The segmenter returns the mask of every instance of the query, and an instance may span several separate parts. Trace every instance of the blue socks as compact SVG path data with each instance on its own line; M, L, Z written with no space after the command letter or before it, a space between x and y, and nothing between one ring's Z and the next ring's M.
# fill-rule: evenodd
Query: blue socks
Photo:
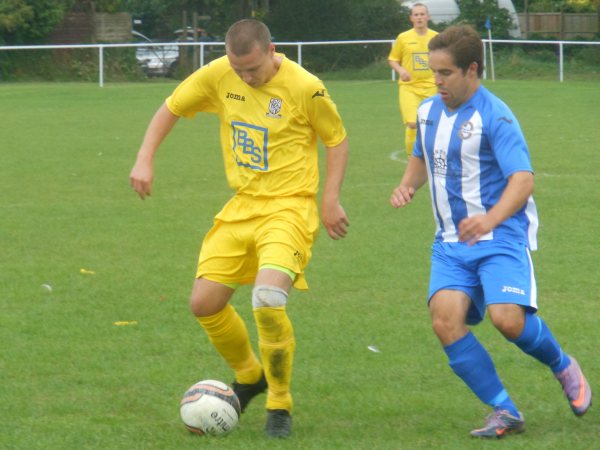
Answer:
M512 416L521 417L497 374L493 361L486 350L472 333L468 332L465 336L443 348L448 357L450 366L453 370L467 385L481 401L497 409L507 410Z
M569 356L563 353L560 346L545 323L541 318L534 314L526 312L525 317L525 324L521 334L516 340L508 340L519 347L521 350L549 367L555 373L562 371L569 365L570 361Z
M497 409L507 410L513 416L520 417L518 410L512 401L498 376L493 362L488 353L472 333L468 332L465 336L444 348L451 368L467 385L481 401ZM562 371L570 364L570 359L562 350L560 346L543 320L533 313L525 312L525 324L521 334L516 340L510 340L524 352L546 365L555 373Z

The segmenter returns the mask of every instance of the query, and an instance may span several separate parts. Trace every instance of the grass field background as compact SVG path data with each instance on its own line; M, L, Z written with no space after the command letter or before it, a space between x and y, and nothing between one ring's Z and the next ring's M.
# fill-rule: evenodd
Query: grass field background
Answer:
M328 84L347 125L351 146L351 155L342 200L351 221L349 237L336 243L321 233L307 274L311 291L292 294L288 305L298 341L292 390L295 396L294 429L291 439L274 442L264 437L264 396L253 402L232 434L222 439L199 438L186 432L178 418L178 401L188 386L207 377L231 382L232 375L209 344L187 307L200 241L230 193L224 180L215 117L203 115L192 121L180 121L157 155L155 187L151 198L142 202L128 186L128 175L147 123L175 83L119 84L0 84L0 375L0 449L456 449L503 448L600 449L600 407L594 406L584 418L575 419L550 371L505 341L486 321L474 331L489 350L506 385L527 420L528 432L500 443L471 440L467 431L481 425L488 411L451 371L431 328L425 303L433 225L427 189L421 191L407 210L392 210L387 201L405 166L396 85L389 81L335 81ZM594 389L600 389L600 294L600 170L600 86L599 82L501 81L486 84L513 108L528 140L536 173L536 198L541 220L538 251L534 255L541 313L566 351L577 356ZM244 286L233 299L255 339L248 288ZM373 344L381 353L367 350Z

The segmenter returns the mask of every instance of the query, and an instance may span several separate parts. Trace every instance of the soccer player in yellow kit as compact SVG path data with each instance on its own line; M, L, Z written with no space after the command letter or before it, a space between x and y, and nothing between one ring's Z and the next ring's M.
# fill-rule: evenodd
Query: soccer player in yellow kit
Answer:
M409 157L412 153L416 137L416 122L417 108L423 100L436 94L437 90L428 62L428 42L438 33L427 28L430 17L426 5L416 2L411 9L410 20L413 25L412 29L399 34L394 43L388 57L388 62L391 68L397 72L399 77L399 99L400 109L405 127L405 148Z
M192 117L199 112L216 113L220 120L220 138L228 183L236 193L217 215L201 246L196 277L191 294L191 309L212 343L235 373L233 387L240 400L242 412L253 397L267 390L267 420L265 430L270 437L287 437L291 432L292 399L290 385L295 342L292 325L285 310L290 288L308 289L303 272L311 257L311 248L319 228L319 216L316 198L319 184L317 137L326 145L326 171L321 204L321 221L332 239L345 237L349 221L340 203L340 194L348 156L348 144L346 132L336 107L321 81L275 50L268 28L256 19L244 19L232 25L226 35L226 55L201 68L181 83L158 110L149 124L130 176L131 186L143 199L151 193L153 177L153 155L180 117ZM239 284L253 284L252 305L259 338L260 359L253 351L245 324L229 301Z

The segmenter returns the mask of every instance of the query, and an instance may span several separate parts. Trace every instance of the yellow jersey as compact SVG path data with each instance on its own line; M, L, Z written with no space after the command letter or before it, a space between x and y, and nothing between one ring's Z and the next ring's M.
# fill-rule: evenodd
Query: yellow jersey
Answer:
M346 131L336 107L321 80L281 54L276 54L283 59L273 79L258 88L253 88L241 80L231 67L226 55L201 68L184 80L166 100L167 107L175 115L189 118L200 112L216 113L220 120L220 139L228 183L236 191L237 205L226 206L217 217L226 220L252 217L261 214L261 202L253 202L257 205L243 205L243 199L282 199L288 197L316 196L319 183L317 135L328 148L339 144L346 138Z
M428 43L438 32L428 29L426 35L419 35L413 28L398 35L393 45L387 60L395 61L411 73L411 80L407 82L399 81L399 84L426 88L435 86L433 74L429 68L428 57Z

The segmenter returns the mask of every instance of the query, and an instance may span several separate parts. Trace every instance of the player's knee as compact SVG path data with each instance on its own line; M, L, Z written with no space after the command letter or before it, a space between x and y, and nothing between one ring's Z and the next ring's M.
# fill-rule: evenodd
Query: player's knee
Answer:
M254 308L267 307L281 307L286 305L288 295L286 291L280 288L275 286L260 285L254 287L252 293L252 303Z
M509 317L497 317L491 317L491 320L495 328L503 334L507 339L511 339L513 340L518 338L522 332L523 326L520 322L513 319Z
M432 319L432 329L442 344L447 345L459 339L466 334L468 330L463 321L461 322L450 317L444 316L434 316Z
M206 284L197 282L192 290L189 303L191 312L197 317L201 317L210 316L218 313L226 307L235 289L228 286L222 285L216 283Z
M517 339L522 332L524 325L524 311L517 305L508 304L506 305L494 305L488 308L490 319L495 328L501 332L507 339Z
M197 317L209 315L206 306L206 301L203 297L199 292L193 292L191 296L190 295L190 300L189 304L191 312Z
M449 333L450 327L448 321L438 317L433 317L431 325L433 330L436 335L440 340L444 341L446 337Z

